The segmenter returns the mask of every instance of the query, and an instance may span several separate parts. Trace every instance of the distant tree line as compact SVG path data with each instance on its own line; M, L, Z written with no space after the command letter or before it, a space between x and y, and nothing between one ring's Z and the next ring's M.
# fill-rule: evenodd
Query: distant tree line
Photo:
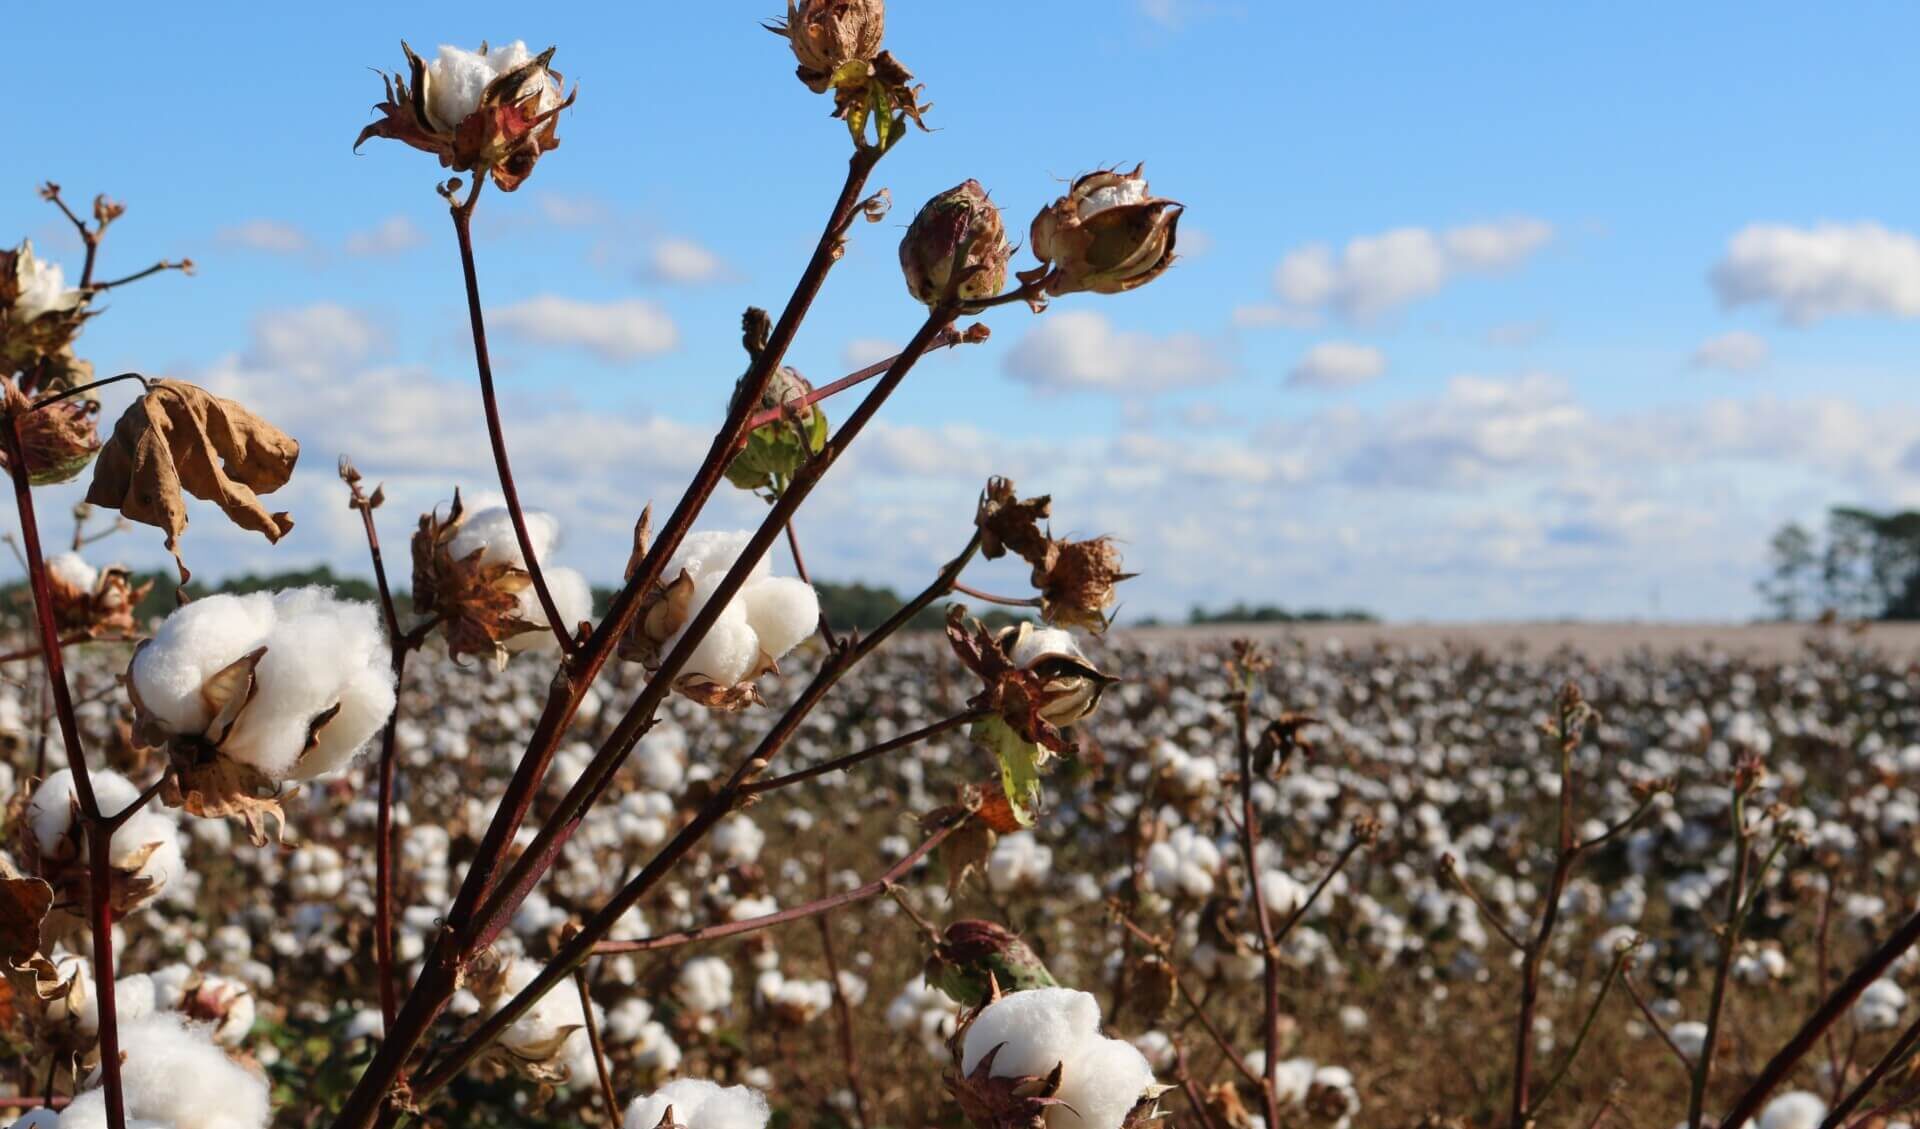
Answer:
M1823 533L1816 533L1798 522L1790 522L1776 531L1769 544L1769 571L1756 587L1774 617L1783 620L1798 620L1830 613L1845 619L1920 620L1920 511L1885 512L1845 506L1830 509Z
M1292 610L1273 605L1254 605L1239 602L1214 611L1197 605L1191 607L1185 622L1189 625L1244 624L1288 624L1336 622L1367 623L1379 622L1376 615L1364 609L1326 609L1312 608ZM1167 622L1151 616L1140 621L1140 626L1162 626Z

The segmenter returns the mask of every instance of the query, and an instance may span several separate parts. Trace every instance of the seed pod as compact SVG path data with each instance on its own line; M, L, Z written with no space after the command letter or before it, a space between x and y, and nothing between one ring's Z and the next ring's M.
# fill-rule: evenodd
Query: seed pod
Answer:
M932 198L916 215L900 245L900 261L909 293L931 308L955 300L979 300L997 295L1004 285L1011 248L1006 239L1001 215L977 180L970 180Z

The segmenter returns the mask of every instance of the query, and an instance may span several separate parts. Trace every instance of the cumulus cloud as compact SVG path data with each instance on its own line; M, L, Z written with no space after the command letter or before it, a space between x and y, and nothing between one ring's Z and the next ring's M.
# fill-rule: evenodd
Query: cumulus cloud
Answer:
M1310 244L1288 252L1274 272L1274 287L1283 304L1280 310L1297 314L1328 311L1350 320L1366 320L1433 294L1461 274L1494 272L1518 265L1543 248L1554 236L1553 226L1540 219L1521 217L1439 230L1420 227L1405 227L1353 238L1339 251L1324 243ZM1278 320L1285 314L1270 310L1261 316Z
M304 231L291 224L263 218L255 218L221 228L215 233L216 242L223 246L271 254L295 255L304 253L311 249L311 241Z
M657 280L681 284L705 284L721 280L729 274L724 262L715 253L693 240L681 238L663 239L654 245L649 254L647 273Z
M844 347L841 358L843 365L850 370L856 370L892 357L899 352L899 345L886 339L860 338L851 341Z
M386 346L386 335L368 316L334 303L320 303L300 308L270 312L257 317L253 329L253 340L245 356L246 363L258 369L318 376L333 370L362 363Z
M1005 371L1015 380L1041 392L1087 391L1126 394L1146 394L1211 383L1224 378L1232 369L1215 342L1195 334L1183 333L1160 337L1141 332L1117 329L1104 315L1089 311L1049 313L1005 356Z
M1870 222L1848 224L1824 223L1807 228L1775 224L1753 224L1734 235L1709 278L1722 304L1730 307L1751 304L1773 306L1784 321L1801 326L1839 315L1875 315L1909 319L1920 315L1920 238Z
M1329 341L1312 346L1289 371L1286 382L1289 387L1333 390L1354 387L1376 379L1386 371L1386 355L1376 347L1341 341Z
M665 311L650 301L635 298L596 302L553 295L541 295L504 308L492 315L494 322L512 334L537 343L583 348L610 362L623 362L665 353L678 345L678 329Z
M348 254L358 256L376 256L396 254L421 246L426 240L425 235L408 216L396 215L387 218L371 229L350 233L346 238L344 248Z
M1748 372L1765 364L1771 352L1765 338L1747 331L1732 331L1705 340L1693 352L1691 362L1695 368L1720 370L1731 372Z

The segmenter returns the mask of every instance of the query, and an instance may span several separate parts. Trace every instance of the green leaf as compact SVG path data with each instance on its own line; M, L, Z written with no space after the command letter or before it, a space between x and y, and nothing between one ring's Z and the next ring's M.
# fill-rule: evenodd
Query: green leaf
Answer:
M828 433L828 423L824 413L816 406L811 411L809 421L802 424L806 432L804 445L800 434L789 420L779 420L756 429L749 436L746 446L728 467L725 475L733 485L744 490L764 490L777 494L780 482L791 479L808 458L823 449Z
M996 714L973 724L970 734L975 742L992 753L999 764L1001 784L1015 818L1023 827L1033 826L1033 814L1043 805L1039 765L1044 754L1038 745L1023 738Z

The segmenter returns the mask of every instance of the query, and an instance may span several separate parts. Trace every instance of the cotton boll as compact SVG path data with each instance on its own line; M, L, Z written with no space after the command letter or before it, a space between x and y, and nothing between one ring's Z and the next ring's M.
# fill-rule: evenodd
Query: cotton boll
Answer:
M1707 1034L1706 1024L1698 1021L1685 1021L1673 1025L1669 1032L1676 1046L1690 1059L1696 1059L1704 1048Z
M45 563L48 573L67 585L85 592L92 592L98 580L98 570L88 563L76 552L66 552L47 559Z
M1011 993L984 1008L975 1018L964 1037L962 1074L969 1074L990 1049L1005 1043L994 1060L993 1075L1000 1077L1044 1076L1056 1065L1079 1053L1082 1043L1096 1035L1100 1019L1099 1005L1091 994L1066 988L1043 988Z
M573 569L561 567L545 567L543 573L563 626L571 634L579 623L592 618L593 600L590 586L582 574ZM530 585L518 592L519 616L525 622L538 626L542 630L521 632L506 639L504 645L510 653L543 653L557 651L559 642L547 625L547 618L536 589Z
M126 1111L130 1117L185 1129L265 1129L269 1116L267 1083L232 1061L209 1037L207 1030L168 1013L160 1013L120 1025L120 1046L124 1059L121 1072Z
M171 814L148 804L116 829L110 842L110 863L117 869L151 880L155 892L184 869L177 824ZM43 861L72 862L84 858L84 843L73 823L78 800L71 769L62 769L45 778L28 803L27 818ZM113 816L139 800L140 789L117 772L97 768L90 773L95 799L103 815Z
M725 818L715 825L709 837L715 854L728 865L738 866L753 862L758 858L765 841L765 833L745 813L736 813Z
M688 659L683 669L686 674L701 676L719 685L730 686L744 680L758 663L760 652L759 640L748 621L745 607L736 599L724 608ZM723 579L723 573L714 573L696 580L694 597L689 614L689 622L669 640L664 651L669 653L678 646L686 631Z
M275 620L273 598L264 592L242 596L218 595L198 599L168 615L149 643L137 651L129 670L131 686L143 707L174 733L202 733L214 716L200 694L205 680L265 642Z
M673 1109L675 1122L689 1129L764 1129L772 1115L765 1096L757 1090L744 1086L723 1087L703 1079L682 1078L669 1081L653 1093L636 1098L624 1115L622 1129L655 1129L668 1109Z
M27 1111L11 1125L11 1129L53 1129L60 1124L60 1112L50 1108L38 1107ZM105 1119L103 1105L102 1110L102 1123Z
M677 981L681 997L689 1009L697 1013L714 1013L730 1005L733 989L733 971L722 957L699 957L689 961L682 969Z
M305 778L347 762L378 729L394 706L390 655L378 613L371 604L339 600L330 589L311 587L280 592L273 599L274 623L266 642L266 652L254 671L254 692L221 747L224 754L256 768L272 779ZM339 708L319 732L318 743L307 761L301 761L313 723Z
M1036 627L1017 636L1012 652L1008 657L1015 666L1024 668L1040 658L1049 655L1063 655L1085 661L1085 656L1071 633L1063 629L1046 627Z
M1047 1116L1049 1129L1119 1129L1127 1115L1154 1083L1153 1071L1144 1054L1134 1045L1121 1039L1089 1038L1079 1056L1065 1064L1058 1096L1064 1104L1049 1109Z
M512 1054L531 1061L549 1061L562 1052L561 1044L571 1033L584 1029L585 1019L579 995L567 982L556 984L499 1035L498 1042ZM516 957L505 968L500 991L493 1002L495 1010L509 1002L532 983L543 969L539 963L524 957Z
M481 54L442 44L437 56L427 67L425 83L428 118L439 130L450 132L477 109L488 85L495 79L531 61L534 57L522 41L517 40ZM559 103L559 92L551 77L543 77L544 87L538 90L534 107L535 113L545 113Z
M1827 1104L1818 1096L1806 1091L1792 1091L1773 1098L1763 1109L1758 1119L1758 1129L1818 1129L1827 1114Z
M820 615L818 596L810 584L795 578L780 577L765 579L751 585L742 593L748 622L757 635L761 651L770 659L777 660L813 633L818 626Z
M730 570L753 536L748 531L700 531L686 536L664 570L663 577L669 582L685 569L696 581L703 576L723 575ZM771 564L763 554L748 574L748 583L769 578Z
M1906 992L1890 979L1880 979L1867 986L1855 1002L1850 1013L1853 1023L1863 1031L1886 1031L1896 1026L1907 1003Z
M448 544L449 555L456 561L462 561L477 551L484 564L504 564L524 570L526 563L513 525L510 511L503 504L465 513L457 532ZM537 510L522 513L535 558L543 564L558 540L559 522L551 515ZM443 53L458 49L442 48Z

